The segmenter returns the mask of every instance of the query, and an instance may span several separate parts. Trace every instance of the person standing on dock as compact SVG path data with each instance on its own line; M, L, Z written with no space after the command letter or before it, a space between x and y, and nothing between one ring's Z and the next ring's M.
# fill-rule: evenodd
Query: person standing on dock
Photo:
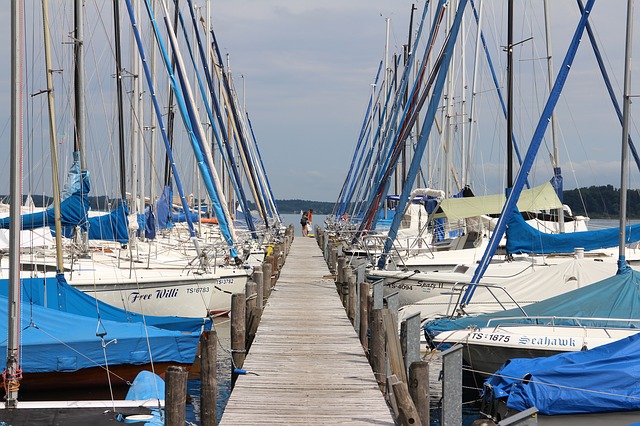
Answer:
M305 237L308 235L307 227L309 220L309 213L310 212L306 211L302 214L300 221L300 223L302 227L302 236Z
M307 234L307 236L311 233L312 235L313 229L312 221L313 213L313 208L310 208L308 212Z

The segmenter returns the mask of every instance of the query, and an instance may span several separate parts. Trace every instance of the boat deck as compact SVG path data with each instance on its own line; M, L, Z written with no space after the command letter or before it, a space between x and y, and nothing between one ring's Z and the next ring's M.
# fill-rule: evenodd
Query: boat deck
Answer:
M285 265L263 312L259 327L243 367L248 373L239 377L232 391L221 419L220 425L291 424L318 425L340 424L359 425L395 425L389 408L377 384L358 337L346 314L332 278L324 278L329 272L320 249L313 238L295 237Z

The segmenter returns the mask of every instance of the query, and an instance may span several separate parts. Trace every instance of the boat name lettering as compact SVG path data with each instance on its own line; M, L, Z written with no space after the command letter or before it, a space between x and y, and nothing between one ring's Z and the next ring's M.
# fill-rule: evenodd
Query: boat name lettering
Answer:
M510 338L509 335L494 333L489 333L475 332L471 334L471 338L478 340L486 340L498 342L509 342Z
M421 288L426 289L436 289L436 288L440 289L444 288L444 283L440 282L429 282L419 281L418 284Z
M544 337L540 336L535 337L525 336L520 337L518 344L523 345L551 346L568 347L576 347L576 343L575 338L569 337L559 338L561 337L552 338L545 336Z
M168 289L160 289L153 292L144 294L136 291L129 294L128 298L130 303L133 303L144 300L150 300L154 297L154 293L156 299L167 298L173 298L177 297L179 289L177 288L170 288Z
M169 289L160 289L155 291L156 297L157 299L164 298L173 298L177 296L178 294L178 289L176 288L171 288Z
M210 289L209 287L193 287L191 288L186 288L186 292L189 294L206 293L207 293L211 290Z

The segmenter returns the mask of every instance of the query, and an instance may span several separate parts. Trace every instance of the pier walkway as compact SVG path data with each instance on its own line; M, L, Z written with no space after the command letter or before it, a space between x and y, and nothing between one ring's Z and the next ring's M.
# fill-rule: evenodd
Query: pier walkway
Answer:
M220 425L254 425L259 424L298 425L394 425L393 417L375 379L356 332L348 319L332 279L323 278L329 271L315 239L296 236L278 280L268 300L254 340L242 368L249 374L239 376L222 416Z

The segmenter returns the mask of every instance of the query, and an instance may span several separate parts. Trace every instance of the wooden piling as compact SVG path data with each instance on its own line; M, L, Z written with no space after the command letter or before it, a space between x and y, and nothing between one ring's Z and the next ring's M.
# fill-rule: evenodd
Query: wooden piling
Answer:
M175 366L169 366L165 372L165 426L181 426L185 425L186 415L187 377L188 373L183 367Z
M256 295L257 293L256 301L256 305L261 311L264 305L264 293L263 274L262 270L259 271L255 271L252 275L253 280L256 284Z
M246 297L246 335L245 348L248 350L254 338L258 326L259 316L259 312L257 306L257 284L249 280L246 285L246 289L245 293Z
M406 383L402 382L393 383L393 391L399 415L399 425L412 425L421 426L422 424L421 419L412 400Z
M425 361L417 361L410 364L409 369L409 379L408 386L409 392L423 425L430 425L430 417L429 402L430 398L429 379L429 364Z
M397 326L391 311L388 309L383 309L382 312L385 337L392 375L393 373L401 382L407 383L406 369L405 369Z
M369 314L368 306L369 294L369 284L363 281L360 285L360 310L359 337L364 350L367 352L368 350L368 340Z
M374 309L371 314L371 320L370 324L371 332L371 342L369 355L370 357L370 362L376 379L381 389L384 389L386 381L386 369L385 344L383 318L382 309Z
M243 365L246 354L246 345L245 347L246 338L245 319L246 315L245 311L246 307L245 295L241 293L235 293L232 295L231 306L231 313L230 317L231 323L231 345L233 368L241 369ZM232 375L232 381L236 381L233 378L238 376L234 373Z
M356 326L356 319L358 303L357 291L356 282L356 278L352 272L347 275L348 295L348 306L347 313L352 325Z
M336 281L338 284L342 284L346 283L346 278L344 274L346 265L347 265L347 261L345 257L339 257L337 260L337 270Z
M217 333L215 329L208 331L204 331L200 339L201 374L200 381L200 404L201 420L200 424L203 426L215 426L217 423Z
M271 265L266 261L263 265L263 300L265 303L269 296L271 291L271 284L272 270Z

